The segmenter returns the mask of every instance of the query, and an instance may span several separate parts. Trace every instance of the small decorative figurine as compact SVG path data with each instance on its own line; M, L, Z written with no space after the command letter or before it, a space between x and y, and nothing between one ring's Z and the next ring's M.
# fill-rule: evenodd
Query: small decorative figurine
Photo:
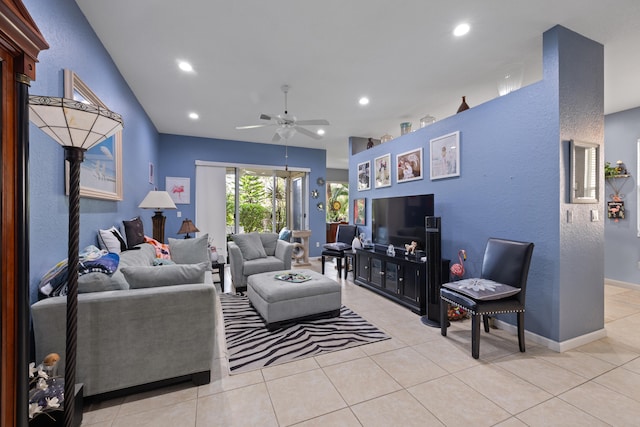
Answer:
M395 249L393 245L391 244L390 243L386 252L387 255L390 256L394 257L395 255Z
M416 241L412 241L411 244L405 244L405 248L406 252L407 255L412 254L410 255L415 255L415 251L417 248L417 243Z

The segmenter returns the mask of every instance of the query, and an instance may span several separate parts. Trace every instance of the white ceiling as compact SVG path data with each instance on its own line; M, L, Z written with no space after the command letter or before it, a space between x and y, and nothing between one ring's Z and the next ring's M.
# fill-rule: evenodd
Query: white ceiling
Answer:
M542 33L557 23L605 45L605 114L640 106L640 54L640 0L467 0L445 1L409 0L240 0L112 0L108 1L76 0L121 72L159 132L271 144L274 127L236 131L235 126L260 123L259 113L278 114L284 112L282 84L290 84L288 110L299 119L325 118L331 122L323 139L318 142L298 133L288 143L292 145L327 149L327 168L348 168L348 136L380 138L385 132L398 137L401 122L412 121L415 130L426 113L441 119L454 114L464 94L471 107L497 97L497 82L503 70L511 63L524 63L524 85L541 80ZM472 26L469 34L461 39L452 35L453 27L464 20ZM195 72L187 75L177 68L178 59L192 62ZM365 94L372 100L366 108L358 105L357 100ZM186 116L193 110L201 117L195 122Z

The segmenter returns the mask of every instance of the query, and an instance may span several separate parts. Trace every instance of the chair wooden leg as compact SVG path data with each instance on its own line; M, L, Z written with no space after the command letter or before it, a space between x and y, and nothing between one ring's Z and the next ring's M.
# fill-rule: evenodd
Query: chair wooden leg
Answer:
M519 348L521 352L525 352L525 346L524 325L524 312L519 312L517 315L518 338L519 344Z
M482 316L478 314L474 314L476 315L472 315L472 357L478 360L479 356L479 352L480 330L480 316Z
M486 333L488 333L490 332L489 325L489 316L487 315L483 315L482 317L483 319L484 329Z
M336 258L337 264L338 274L338 278L341 278L342 276L342 258Z
M447 336L448 318L448 304L446 300L440 299L440 313L441 335L443 336Z
M323 275L325 272L325 260L326 260L324 255L322 255L321 258L321 271Z

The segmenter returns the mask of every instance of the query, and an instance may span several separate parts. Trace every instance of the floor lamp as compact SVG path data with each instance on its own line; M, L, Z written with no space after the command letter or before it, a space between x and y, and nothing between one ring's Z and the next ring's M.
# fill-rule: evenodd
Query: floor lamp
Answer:
M156 214L152 217L153 231L153 238L159 242L164 244L164 235L166 218L162 213L163 210L168 209L178 209L167 191L150 191L138 207L145 209L153 209Z
M44 96L29 96L30 121L64 147L66 159L70 164L69 183L69 219L68 242L68 286L66 310L66 337L65 354L64 415L65 427L72 427L74 423L75 387L77 336L77 293L79 250L80 182L80 168L83 161L85 151L96 145L123 128L123 122L121 116L97 105L87 104L70 99Z

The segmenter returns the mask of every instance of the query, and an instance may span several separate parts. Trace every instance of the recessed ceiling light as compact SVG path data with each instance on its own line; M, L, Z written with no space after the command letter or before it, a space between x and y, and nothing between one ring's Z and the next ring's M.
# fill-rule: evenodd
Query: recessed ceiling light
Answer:
M470 31L470 27L469 24L465 23L461 23L454 28L453 34L458 37L465 35Z
M325 130L323 129L318 129L317 132L318 135L323 135L325 134Z
M189 113L189 118L193 119L194 120L198 119L199 117L200 116L196 113L194 112L190 112L192 113Z
M359 100L359 104L364 106L369 104L369 98L365 97L361 97Z
M179 61L178 64L179 68L183 71L188 72L192 72L193 70L193 68L191 64L185 61Z

